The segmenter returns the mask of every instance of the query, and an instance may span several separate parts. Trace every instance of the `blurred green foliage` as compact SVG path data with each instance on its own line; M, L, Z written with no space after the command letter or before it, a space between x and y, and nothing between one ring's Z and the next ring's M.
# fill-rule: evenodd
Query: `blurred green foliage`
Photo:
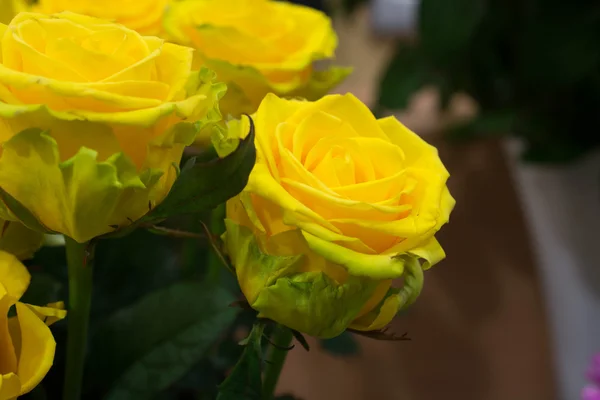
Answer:
M89 346L84 381L84 399L216 399L219 383L223 381L244 350L238 343L238 330L250 330L256 313L229 306L240 294L235 278L223 267L216 284L205 279L208 274L209 249L205 242L193 239L178 239L152 234L142 228L123 238L99 241L96 252L93 301ZM27 263L32 276L32 283L22 300L39 305L67 298L66 262L63 247L44 247ZM60 399L64 374L66 324L63 320L53 326L57 349L54 366L38 388L22 399ZM194 228L189 222L187 228Z
M432 85L438 88L441 95L442 107L446 107L452 95L458 92L469 94L478 104L480 112L476 119L450 128L448 139L463 141L493 136L515 136L521 138L525 145L523 160L541 163L560 163L572 161L600 145L600 21L600 2L593 0L558 1L552 0L422 0L419 8L417 40L400 42L380 81L377 109L397 109L406 107L411 96L422 87ZM344 0L347 8L356 7L358 0Z

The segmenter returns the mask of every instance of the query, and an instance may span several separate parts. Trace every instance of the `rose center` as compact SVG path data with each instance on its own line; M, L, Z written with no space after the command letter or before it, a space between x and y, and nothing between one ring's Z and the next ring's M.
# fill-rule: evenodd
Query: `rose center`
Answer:
M4 65L24 72L64 81L86 82L93 82L100 81L115 74L147 57L149 53L148 47L140 36L134 32L118 28L107 28L101 25L85 28L70 21L54 19L45 20L29 20L19 25L15 35L15 50L14 55L21 61L11 65L10 60L6 60Z

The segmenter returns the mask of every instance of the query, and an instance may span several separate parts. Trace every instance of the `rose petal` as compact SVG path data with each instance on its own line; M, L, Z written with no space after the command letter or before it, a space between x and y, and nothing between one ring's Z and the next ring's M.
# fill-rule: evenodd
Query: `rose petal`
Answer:
M29 285L31 277L25 266L13 255L4 251L0 251L0 281L6 293L5 294L17 300L21 298Z
M44 322L26 305L22 303L16 303L18 323L19 321L21 336L21 350L18 365L18 375L21 381L21 394L27 393L40 383L49 370L53 363L56 344L51 332Z
M9 328L8 315L9 309L14 305L18 298L9 295L8 291L1 281L0 283L0 376L13 372L16 372L17 366L17 355L15 351ZM2 388L0 385L0 393L2 393Z
M348 123L360 137L372 137L384 140L389 141L388 137L383 131L377 122L370 110L351 93L343 95L329 95L311 104L311 107L306 107L301 113L297 113L294 117L289 119L288 122L297 123L317 110L330 114Z
M8 373L6 374L0 374L0 398L5 399L11 399L15 398L21 394L21 382L19 378L16 374L12 373Z
M277 170L277 163L279 156L276 144L275 133L280 122L286 120L292 115L306 107L309 103L297 101L287 101L279 98L275 95L269 93L262 102L258 110L255 118L256 134L256 143L258 155L261 159L265 160L265 162L275 179L279 179L279 174Z

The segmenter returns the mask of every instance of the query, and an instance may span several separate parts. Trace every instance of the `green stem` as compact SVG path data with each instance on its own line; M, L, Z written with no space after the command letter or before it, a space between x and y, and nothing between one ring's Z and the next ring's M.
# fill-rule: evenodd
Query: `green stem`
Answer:
M263 385L263 400L272 400L274 396L277 384L289 350L288 349L293 339L293 335L291 330L283 326L277 325L271 337L271 341L275 346L271 345L264 374Z
M67 318L68 328L66 366L63 394L63 400L80 400L88 331L89 318L91 302L93 281L93 271L92 267L93 249L90 243L79 243L65 236L65 241L69 280L69 304Z

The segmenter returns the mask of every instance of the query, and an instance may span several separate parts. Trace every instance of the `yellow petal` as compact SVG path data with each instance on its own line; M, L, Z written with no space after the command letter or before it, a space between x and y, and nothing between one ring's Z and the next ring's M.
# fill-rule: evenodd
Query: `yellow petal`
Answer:
M14 355L14 368L9 370L17 372L18 366L18 359L21 352L21 336L20 327L17 316L15 315L8 319L8 331L10 335L9 339L12 341L12 348L11 350Z
M131 16L125 15L118 15L117 22L118 22L144 35L162 35L163 31L162 20L165 8L168 7L169 0L147 0L144 7L137 2L133 2L129 13ZM99 4L97 3L92 0L92 4Z
M189 71L192 70L193 50L189 48L168 43L165 43L162 47L160 56L156 60L156 67L157 79L161 82L167 83L171 90L165 100L166 101L180 100L174 97L185 87L189 77Z
M379 281L373 294L367 302L363 306L360 312L356 316L356 320L373 311L384 299L388 293L389 289L391 288L392 280L388 279Z
M423 286L423 272L421 267L415 258L406 258L406 269L402 288L389 288L386 294L377 307L353 321L350 327L357 330L364 331L378 330L383 328L391 322L394 317L400 310L404 309L413 303L420 294Z
M290 179L302 182L306 184L324 191L328 192L333 195L335 194L326 184L326 183L317 178L314 173L310 173L301 162L301 158L293 154L290 148L291 146L286 146L283 137L288 131L293 134L295 131L295 126L284 122L284 123L279 124L276 134L277 138L278 150L280 157L280 163L278 169L280 176ZM296 137L294 136L291 140L295 140Z
M282 59L282 55L277 48L270 46L258 37L251 36L233 27L219 27L208 23L194 29L190 29L186 31L192 41L194 47L200 50L207 58L225 61L234 65L248 65L256 67L284 62Z
M374 171L374 179L382 179L395 174L403 170L403 163L404 155L400 147L394 145L386 141L379 139L359 137L347 138L342 138L331 135L322 139L316 144L311 149L307 154L305 161L306 166L310 171L319 166L328 155L334 157L333 161L337 160L354 163L354 154L345 150L349 148L353 149L360 148L363 153L367 155ZM333 188L348 185L356 182L355 173L346 170L340 169L335 165L330 166L332 173L337 172L337 176L352 174L352 182L348 183L341 183L331 187ZM338 180L344 182L347 180L343 178ZM356 157L359 161L363 157Z
M10 334L8 317L7 315L10 309L16 301L15 297L10 296L0 280L0 375L16 372L17 366L17 356L13 342Z
M261 103L255 117L256 140L255 140L258 154L257 156L266 163L274 177L277 179L279 175L277 171L277 163L279 156L277 153L276 136L277 127L281 122L285 121L308 104L304 102L283 100L272 94L268 94Z
M329 220L337 220L348 218L370 221L394 221L412 207L410 204L394 204L390 205L379 203L370 203L344 198L326 193L309 186L286 178L282 178L281 182L286 191L297 201L305 205L322 218Z
M263 198L268 199L283 209L312 219L322 224L327 227L335 228L323 218L305 206L292 196L278 184L267 169L265 165L257 164L250 175L248 184L245 190L255 194Z
M363 103L350 93L343 95L332 95L326 96L313 103L308 103L312 105L304 109L302 113L298 113L288 122L298 122L317 110L330 114L346 122L362 137L371 137L389 141L389 139L377 122L371 111Z
M123 95L95 89L90 85L77 85L68 82L64 82L12 70L0 64L0 83L10 88L16 98L24 104L46 104L55 111L67 111L78 110L104 113L109 112L127 111L157 107L161 105L161 101L156 99Z
M13 255L4 251L0 251L0 282L6 290L8 295L18 300L22 297L29 285L31 277L25 266Z
M394 255L376 255L362 254L357 252L325 240L306 232L302 232L311 250L333 263L341 265L347 270L350 275L365 277L378 280L399 278L404 272L404 268L405 262L404 258Z
M163 10L167 3L167 0L151 0L131 2L126 2L112 1L99 3L92 0L87 1L73 0L60 1L54 0L39 0L32 9L37 12L48 14L52 14L67 10L108 20L113 20L145 35L155 35L161 32L161 28L160 23Z
M10 68L21 70L25 70L32 74L60 80L70 80L74 82L85 82L86 78L78 73L68 62L64 62L51 57L52 54L43 53L28 44L21 36L25 37L30 36L43 36L44 32L39 22L30 20L31 21L24 21L19 27L19 35L13 35L10 42L6 40L3 43L6 53L4 60L4 65ZM48 46L51 52L52 46ZM44 43L45 47L49 45Z
M65 309L64 302L57 302L53 303L48 303L45 307L30 305L28 305L32 311L34 311L38 318L44 321L47 326L50 326L56 322L65 318L67 314Z
M441 173L447 172L439 159L437 149L426 142L416 134L411 131L400 122L394 116L378 119L377 123L394 144L402 148L405 155L405 166L420 166L416 163L420 160L427 162Z
M335 193L342 197L354 200L373 204L386 205L395 205L407 202L402 202L402 197L411 194L417 185L417 181L408 177L404 169L381 179L375 179L359 182L353 184L335 188Z
M293 213L287 213L282 216L284 224L297 227L306 232L333 243L363 254L376 254L378 253L357 236L350 236L335 232L315 222ZM267 221L265 225L270 226ZM261 211L255 211L258 213Z
M17 398L21 393L21 382L18 376L14 373L9 373L0 375L0 400L11 400Z
M291 126L296 127L293 132L292 144L288 148L292 151L294 156L299 162L304 163L308 152L321 140L331 135L340 138L344 138L357 137L358 135L354 129L345 121L332 115L317 109L315 112L308 115L297 124L287 123Z
M445 252L435 237L431 237L416 247L412 248L408 253L418 257L426 261L421 265L424 270L430 269L429 268L444 259L446 255Z
M21 380L22 387L21 394L27 393L40 383L51 367L53 363L56 344L51 332L44 322L41 320L29 306L22 303L16 303L17 317L19 322L21 334L21 351L18 364L18 375Z
M165 28L172 38L186 45L191 43L209 58L223 60L233 64L251 66L260 70L302 70L314 60L331 57L337 44L337 39L329 18L323 13L307 7L270 1L230 1L184 1L172 3L165 16ZM307 25L312 29L306 30Z
M350 325L350 328L362 331L380 330L390 323L399 310L401 303L401 299L397 296L393 295L388 297L384 300L377 313L375 313L374 318L370 315L356 320Z

